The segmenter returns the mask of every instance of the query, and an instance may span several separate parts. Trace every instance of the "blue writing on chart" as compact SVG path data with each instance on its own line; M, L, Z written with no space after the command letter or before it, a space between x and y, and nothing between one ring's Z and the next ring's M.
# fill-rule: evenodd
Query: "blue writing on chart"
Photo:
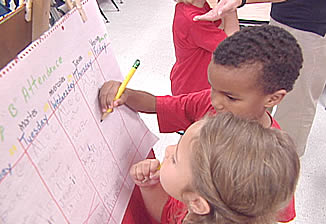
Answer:
M34 127L32 131L31 131L29 135L25 135L25 133L24 131L19 139L19 141L25 143L27 145L28 145L33 142L33 141L44 126L48 124L48 119L46 115L44 115L44 117L40 120L36 122L36 127Z
M97 37L93 40L89 40L89 42L92 48L93 52L96 57L99 56L102 51L108 52L107 51L107 35L106 33L102 36L95 36Z
M81 69L78 70L76 64L74 63L76 67L76 68L73 73L73 75L76 81L80 80L81 78L86 72L91 66L92 68L92 62L90 59L88 62L83 65Z
M12 169L11 164L8 164L8 168L3 168L1 172L0 173L0 181L9 173L11 176L12 172L11 173Z
M53 97L53 100L50 101L54 111L63 101L69 94L71 91L75 89L75 82L73 81L69 83L67 83L67 87L66 88L60 95L58 93L56 97Z
M93 51L95 56L97 57L102 53L100 52L105 51L106 53L107 47L106 43L102 43L104 44L101 44L97 46L93 46Z

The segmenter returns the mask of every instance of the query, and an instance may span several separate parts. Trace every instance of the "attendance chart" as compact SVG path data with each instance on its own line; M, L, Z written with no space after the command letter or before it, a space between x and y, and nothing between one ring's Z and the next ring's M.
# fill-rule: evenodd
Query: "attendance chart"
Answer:
M98 100L98 90L106 80L123 80L122 76L112 51L109 36L100 14L95 0L86 0L81 3L89 20L84 23L76 9L71 10L48 31L24 50L0 72L0 219L0 223L18 224L29 223L33 224L40 223L52 224L57 223L120 223L122 219L134 185L129 175L129 170L132 164L145 158L157 139L148 129L136 113L124 106L118 108L101 123L101 115Z

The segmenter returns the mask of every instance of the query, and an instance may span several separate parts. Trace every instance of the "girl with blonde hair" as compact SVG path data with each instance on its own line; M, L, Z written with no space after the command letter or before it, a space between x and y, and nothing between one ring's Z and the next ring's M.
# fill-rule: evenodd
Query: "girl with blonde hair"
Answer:
M167 147L165 157L160 169L158 170L160 164L158 160L148 159L131 166L130 174L134 181L140 188L148 212L156 222L173 224L186 223L248 224L269 224L276 223L276 216L278 211L287 205L293 196L298 179L300 166L298 157L292 140L286 133L276 129L264 128L258 122L246 120L236 117L230 113L222 113L212 117L208 117L195 123L187 129L177 145Z

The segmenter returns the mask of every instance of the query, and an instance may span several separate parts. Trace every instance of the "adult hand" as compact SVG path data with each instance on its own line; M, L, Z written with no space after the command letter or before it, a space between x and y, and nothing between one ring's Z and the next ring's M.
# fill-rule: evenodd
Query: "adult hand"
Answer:
M243 1L239 0L220 0L214 8L207 13L203 15L197 16L195 16L193 20L196 21L201 20L214 21L222 18L229 13L237 9L237 8L241 3Z

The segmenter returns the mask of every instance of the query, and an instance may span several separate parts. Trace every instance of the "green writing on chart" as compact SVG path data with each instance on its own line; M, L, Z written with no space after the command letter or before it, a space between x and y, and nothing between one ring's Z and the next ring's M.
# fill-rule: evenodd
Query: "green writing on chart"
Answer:
M106 33L102 36L98 36L93 40L89 40L89 44L90 43L92 47L96 45L97 43L101 43L102 41L106 39L107 35L107 33Z
M100 55L100 53L104 51L105 53L106 51L107 44L105 40L107 35L105 33L103 37L97 36L94 40L90 40L89 42L91 45L93 52L96 57Z
M34 77L36 76L31 75L30 78L26 80L27 84L27 85L22 87L21 92L23 96L26 103L28 102L33 95L35 95L37 89L44 83L48 80L48 79L53 73L55 71L60 67L63 62L63 61L62 57L60 57L55 61L54 65L48 66L47 65L46 70L44 74L39 76Z
M4 127L2 126L0 126L0 141L3 142L4 140Z
M8 106L8 110L10 114L12 117L16 117L18 112L16 108L13 104L11 104Z

